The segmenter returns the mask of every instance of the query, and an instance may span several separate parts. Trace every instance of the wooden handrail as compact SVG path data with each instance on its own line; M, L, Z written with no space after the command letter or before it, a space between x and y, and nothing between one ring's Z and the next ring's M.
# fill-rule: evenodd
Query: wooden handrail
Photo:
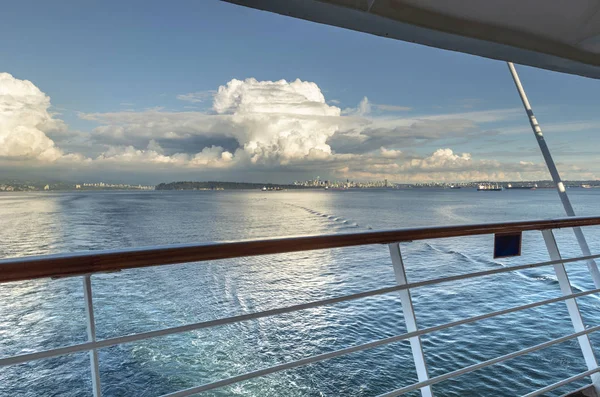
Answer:
M14 258L0 260L0 283L51 277L63 277L153 266L283 253L376 244L386 244L398 242L488 234L590 226L600 225L600 217L572 217L566 218L467 225L413 228L346 234L291 237L214 243L161 246L51 255Z

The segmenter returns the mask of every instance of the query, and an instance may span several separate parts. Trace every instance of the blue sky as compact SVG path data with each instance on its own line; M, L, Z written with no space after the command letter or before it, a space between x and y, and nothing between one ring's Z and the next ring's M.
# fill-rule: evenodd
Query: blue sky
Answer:
M366 117L380 124L386 119L408 119L419 122L428 117L443 121L446 114L472 123L444 136L443 130L425 142L393 145L393 140L386 138L386 149L399 150L404 156L381 173L358 165L342 172L345 156L319 163L307 158L306 167L299 157L260 161L249 178L285 179L312 175L320 167L333 178L348 174L364 179L395 175L398 181L412 179L457 179L461 172L466 179L481 176L468 171L488 167L490 176L516 177L518 162L540 164L541 160L506 65L502 62L396 41L252 10L218 1L177 1L87 2L73 1L43 2L22 1L5 4L0 19L0 70L19 80L28 80L50 98L50 117L62 122L58 132L42 130L64 154L78 153L87 161L85 178L90 178L98 171L93 159L114 145L97 134L93 140L86 139L99 127L107 129L132 125L122 117L116 122L106 114L135 113L142 119L146 114L188 112L213 113L212 92L231 80L253 78L258 81L297 80L316 83L328 104L342 109L342 116ZM595 154L590 153L591 144L599 143L596 130L600 123L597 110L600 81L520 66L518 70L543 129L559 163L564 163L567 176L600 174ZM437 150L449 148L455 153L470 153L471 165L459 161L454 172L442 175L441 169L421 163L419 173L406 163L416 159L424 161ZM202 167L193 171L187 166L163 170L171 175L184 176L198 172L234 180L243 167ZM213 131L197 133L210 143L234 139L228 132L221 137ZM193 92L207 93L202 102L188 102L177 97ZM149 179L140 169L127 167L129 179ZM73 166L63 164L55 168L70 178L77 176ZM14 170L39 169L30 156ZM368 116L356 109L365 96L371 106ZM530 169L531 177L543 175L542 168ZM141 142L131 144L138 150L148 150ZM483 117L504 110L503 117ZM162 147L160 131L153 142ZM411 108L389 112L390 106ZM181 152L159 151L168 157ZM249 143L237 137L239 147ZM431 168L433 177L422 177ZM358 131L355 124L346 131ZM121 167L113 162L110 170ZM342 154L331 145L333 153Z

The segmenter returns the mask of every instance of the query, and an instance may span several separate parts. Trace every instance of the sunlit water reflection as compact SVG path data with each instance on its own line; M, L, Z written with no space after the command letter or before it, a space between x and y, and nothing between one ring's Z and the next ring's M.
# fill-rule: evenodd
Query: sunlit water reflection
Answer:
M330 234L405 227L558 217L563 215L557 195L552 190L482 192L454 190L255 192L106 192L50 194L0 194L0 257L8 257L99 249L310 234ZM386 246L366 246L140 269L93 276L93 286L98 338L106 338L264 310L393 285L395 280ZM103 396L156 396L265 367L399 334L405 331L400 301L396 293L99 350ZM417 381L408 343L400 342L299 368L206 393L210 396L373 396ZM84 342L86 337L81 277L56 280L40 280L0 285L0 357ZM423 338L430 373L435 376L573 332L563 302L429 334ZM420 327L426 327L561 295L551 267L530 270L420 288L412 292ZM576 341L562 344L433 386L437 396L512 396L530 391L586 369ZM410 282L548 259L540 233L524 233L523 257L500 261L491 259L492 236L412 242L402 246ZM92 393L87 354L76 354L0 369L0 396L78 396ZM569 192L580 215L596 215L600 191L575 189ZM570 277L577 291L593 288L584 264L567 265ZM598 297L592 296L578 300L587 325L597 325ZM555 233L564 257L579 254L571 232L565 229ZM589 227L586 231L593 252L600 252L600 229ZM591 339L600 346L600 335Z

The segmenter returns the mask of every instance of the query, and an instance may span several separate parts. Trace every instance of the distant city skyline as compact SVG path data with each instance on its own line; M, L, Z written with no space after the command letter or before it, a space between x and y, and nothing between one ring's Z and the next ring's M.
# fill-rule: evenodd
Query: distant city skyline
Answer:
M138 183L117 183L101 181L70 181L10 179L0 179L0 192L47 191L59 191L72 190L76 191L97 190L164 190L211 190L215 190L246 189L252 189L268 186L276 186L280 189L295 188L324 189L342 189L407 188L478 188L482 186L498 186L510 189L556 188L554 182L550 180L513 181L505 181L483 180L467 182L430 182L396 183L386 180L355 180L351 179L339 180L323 180L318 176L313 179L292 181L281 183L229 181L164 181L154 185L145 185ZM565 186L569 188L600 188L600 180L563 180Z
M115 183L153 184L179 180L218 180L277 183L311 179L316 174L327 180L388 181L392 183L544 180L550 179L505 63L377 37L248 9L217 1L166 3L154 1L145 2L88 4L65 0L62 8L43 3L33 8L19 1L5 5L0 34L11 39L0 42L0 178L51 178L68 181L103 179ZM595 149L600 142L598 105L600 81L517 66L539 121L564 179L593 180L600 177L600 167Z

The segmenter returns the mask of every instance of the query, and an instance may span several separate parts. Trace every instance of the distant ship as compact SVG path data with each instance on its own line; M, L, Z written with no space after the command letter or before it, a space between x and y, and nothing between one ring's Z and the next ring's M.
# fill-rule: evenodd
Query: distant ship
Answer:
M592 188L592 186L588 184L582 184L581 186L582 188L586 188L587 189Z
M502 186L500 186L497 184L494 185L490 184L482 184L478 185L477 191L501 191L503 190Z
M529 185L524 185L512 186L511 184L507 184L507 189L521 189L532 190L537 189L538 185L537 184Z
M463 187L455 185L450 185L450 189L460 189Z

